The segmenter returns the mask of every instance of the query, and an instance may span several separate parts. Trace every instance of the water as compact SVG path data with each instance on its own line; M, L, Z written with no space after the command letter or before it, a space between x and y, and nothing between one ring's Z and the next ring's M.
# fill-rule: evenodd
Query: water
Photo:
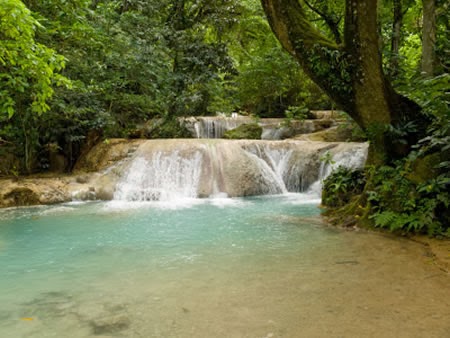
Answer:
M450 312L448 279L425 260L422 247L410 242L372 234L341 231L323 226L319 217L318 201L305 194L287 194L276 196L249 198L182 199L175 201L88 203L29 208L5 209L0 212L0 337L325 337L389 337L395 332L396 337L446 337Z
M152 140L146 142L139 147L119 181L115 190L114 199L125 201L169 201L173 199L207 197L223 194L234 197L240 196L267 195L305 192L312 189L320 197L322 180L331 173L332 168L341 165L352 168L360 168L364 165L367 154L367 144L327 144L321 143L314 145L305 142L243 141L216 140L212 141L186 140ZM331 162L327 165L319 158L333 147L330 154Z
M197 197L197 192L200 179L202 155L197 151L189 158L184 158L176 151L167 155L161 152L156 152L150 162L141 157L137 157L132 163L128 171L116 188L115 199L119 200L136 201L147 201L170 200L184 197L193 198Z

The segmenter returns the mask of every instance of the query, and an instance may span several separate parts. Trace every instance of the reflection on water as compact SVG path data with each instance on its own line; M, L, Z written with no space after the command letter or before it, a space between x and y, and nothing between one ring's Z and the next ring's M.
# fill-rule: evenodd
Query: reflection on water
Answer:
M178 202L65 204L61 206L9 209L0 211L0 337L90 337L101 336L138 337L447 337L450 330L450 291L448 276L439 271L424 254L423 248L417 244L376 234L338 231L321 225L316 205L303 195L290 195L245 199L218 198L207 200L190 199Z

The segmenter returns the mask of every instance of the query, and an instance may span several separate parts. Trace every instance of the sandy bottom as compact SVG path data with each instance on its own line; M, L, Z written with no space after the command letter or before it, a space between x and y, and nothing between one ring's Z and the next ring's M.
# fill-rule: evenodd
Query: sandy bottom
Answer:
M143 264L126 269L121 268L87 280L66 274L71 288L41 288L40 293L23 291L20 296L1 295L4 305L0 310L0 337L254 337L394 337L399 338L450 337L450 277L425 245L410 240L374 233L337 230L320 225L316 219L312 231L327 234L306 250L293 246L278 249L274 246L269 256L255 252L238 255L222 255L220 265L214 259L216 247L206 246L200 255L184 256L181 263L157 267ZM286 227L302 227L302 219L284 223ZM121 255L114 256L119 267ZM440 246L445 254L449 247Z
M287 257L284 265L273 266L268 262L252 261L252 266L246 267L244 262L234 262L240 270L230 271L233 261L225 271L215 265L204 271L162 271L156 275L137 272L98 281L99 285L92 285L90 290L76 290L72 293L57 292L45 293L24 305L12 319L4 310L3 337L61 337L61 332L66 332L69 337L251 337L450 337L450 278L434 261L425 246L406 240L394 239L378 234L348 232L339 232L340 244L333 247L319 247L308 254L312 257Z

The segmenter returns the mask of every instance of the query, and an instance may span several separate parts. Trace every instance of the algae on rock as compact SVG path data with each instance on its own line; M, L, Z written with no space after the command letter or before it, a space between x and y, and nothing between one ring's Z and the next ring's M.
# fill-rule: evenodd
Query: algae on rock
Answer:
M244 124L234 129L225 132L223 137L226 139L261 139L262 131L262 127L260 126L256 123L251 123L253 124Z

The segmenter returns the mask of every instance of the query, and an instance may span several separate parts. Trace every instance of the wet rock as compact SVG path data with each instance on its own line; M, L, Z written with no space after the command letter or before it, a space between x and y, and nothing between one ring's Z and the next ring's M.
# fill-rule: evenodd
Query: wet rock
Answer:
M155 186L148 183L155 181L155 177L160 176L161 182L168 178L179 178L171 185L184 193L185 186L178 181L184 180L193 186L193 193L188 197L207 197L219 193L224 193L231 197L275 194L287 191L295 192L304 191L317 181L324 153L329 150L333 156L339 153L349 153L354 149L356 161L360 162L363 157L357 154L361 149L361 144L299 141L295 140L276 141L256 140L223 140L166 139L168 140L112 140L108 143L100 143L76 165L82 173L72 176L32 178L22 178L18 180L0 180L0 207L42 204L52 204L76 200L112 200L121 190L121 184L137 158L143 162L141 176L127 186L127 190L141 189L134 194L138 197L144 193L158 200L162 189L169 190L165 187ZM192 170L188 174L179 171L190 166ZM193 176L198 177L199 182L189 182L194 180ZM85 173L97 169L101 171L94 173ZM135 200L125 196L124 200Z
M85 184L89 182L90 178L90 176L88 175L81 175L76 177L76 182L81 184Z
M251 124L244 124L234 129L229 130L224 133L223 136L226 139L261 139L262 131L262 127L255 123Z
M60 203L71 200L70 195L66 189L68 181L63 179L53 178L29 178L31 179L11 180L0 180L0 207L26 206L44 204L53 204Z
M18 187L12 187L10 191L4 194L4 199L6 204L11 206L22 205L31 205L38 204L39 200L38 194L30 188L26 187L16 186Z

